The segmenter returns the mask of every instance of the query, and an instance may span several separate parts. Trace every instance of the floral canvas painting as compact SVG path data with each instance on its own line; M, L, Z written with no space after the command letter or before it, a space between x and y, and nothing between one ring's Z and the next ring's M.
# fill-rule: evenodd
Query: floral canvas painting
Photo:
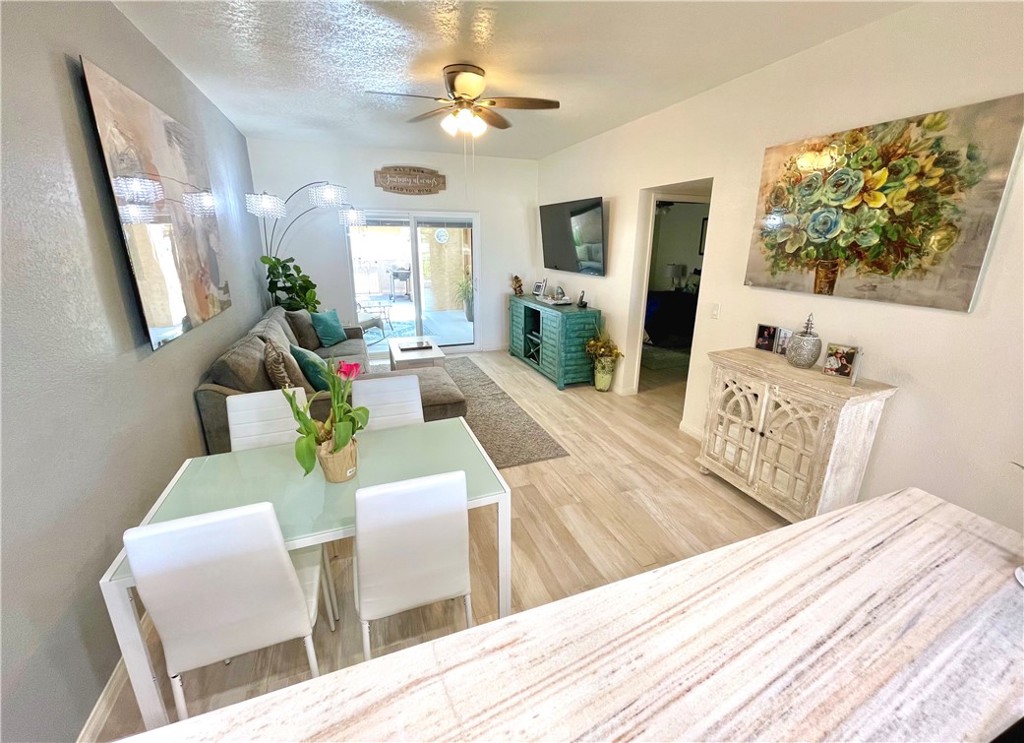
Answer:
M1024 122L1024 96L1019 95L853 129L766 149L759 194L758 208L746 274L746 285L964 311L971 307Z
M151 346L156 349L223 311L231 304L228 282L221 270L219 233L204 148L189 129L88 61L82 61L99 138Z

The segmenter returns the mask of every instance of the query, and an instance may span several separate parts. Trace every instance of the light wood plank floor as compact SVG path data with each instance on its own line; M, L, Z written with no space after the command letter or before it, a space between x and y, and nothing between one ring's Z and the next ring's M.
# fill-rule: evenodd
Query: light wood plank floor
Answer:
M643 371L639 395L624 397L580 385L559 392L553 384L504 352L473 354L473 360L569 451L569 456L501 471L512 489L513 577L512 611L518 612L686 558L785 525L785 521L715 477L699 475L694 461L700 443L678 430L685 387L682 370ZM233 659L229 665L219 664L183 675L191 715L249 698L309 678L302 643L295 641ZM330 672L362 661L359 624L352 605L350 540L331 545L332 569L342 610L341 626L332 634L322 617L314 632L321 672ZM374 623L372 636L375 655L393 652L465 627L460 600L427 607ZM470 510L473 605L477 624L497 618L495 507ZM143 730L130 687L123 688L98 739L107 742ZM156 668L163 669L158 640L151 641ZM164 691L169 710L174 710L168 683Z

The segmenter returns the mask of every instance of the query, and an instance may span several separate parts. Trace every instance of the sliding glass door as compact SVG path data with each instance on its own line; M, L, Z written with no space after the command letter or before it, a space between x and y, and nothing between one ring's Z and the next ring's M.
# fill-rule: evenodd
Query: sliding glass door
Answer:
M472 238L472 221L462 220L415 219L419 297L423 298L418 307L423 334L433 336L439 345L464 345L474 343L473 288L474 284Z
M373 320L367 331L367 341L372 347L387 337L430 336L440 346L472 345L475 341L474 322L475 288L473 218L468 216L417 214L381 214L368 214L366 227L348 228L357 314L361 321Z

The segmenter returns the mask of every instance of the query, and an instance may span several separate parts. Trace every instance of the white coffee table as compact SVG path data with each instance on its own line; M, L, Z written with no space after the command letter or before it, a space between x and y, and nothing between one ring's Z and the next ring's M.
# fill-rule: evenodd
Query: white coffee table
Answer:
M408 369L435 366L444 366L445 353L428 336L415 336L413 337L393 338L389 340L390 365L392 370ZM408 350L402 349L418 342L429 343L426 347Z

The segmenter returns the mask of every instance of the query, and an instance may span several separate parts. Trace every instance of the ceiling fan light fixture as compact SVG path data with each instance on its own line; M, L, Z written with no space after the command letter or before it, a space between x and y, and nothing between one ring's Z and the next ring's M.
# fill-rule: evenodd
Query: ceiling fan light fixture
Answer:
M473 121L476 115L468 108L462 108L454 115L460 132L467 133L471 133L473 126Z
M486 132L488 127L485 121L478 116L474 115L470 124L469 133L476 139Z
M485 79L483 75L468 71L462 71L455 75L453 86L459 96L470 99L474 99L480 96L483 92L485 88Z
M459 133L459 124L457 119L455 113L450 113L442 119L440 123L443 130L448 134L454 138Z
M507 96L482 98L486 84L484 68L466 63L457 63L444 66L443 73L446 97L434 97L416 94L367 91L372 94L431 100L443 105L410 118L407 123L417 123L438 117L443 117L440 123L443 130L453 138L461 134L466 138L479 138L490 127L504 131L512 126L511 122L493 109L521 109L528 110L557 109L561 106L557 100L526 97Z

